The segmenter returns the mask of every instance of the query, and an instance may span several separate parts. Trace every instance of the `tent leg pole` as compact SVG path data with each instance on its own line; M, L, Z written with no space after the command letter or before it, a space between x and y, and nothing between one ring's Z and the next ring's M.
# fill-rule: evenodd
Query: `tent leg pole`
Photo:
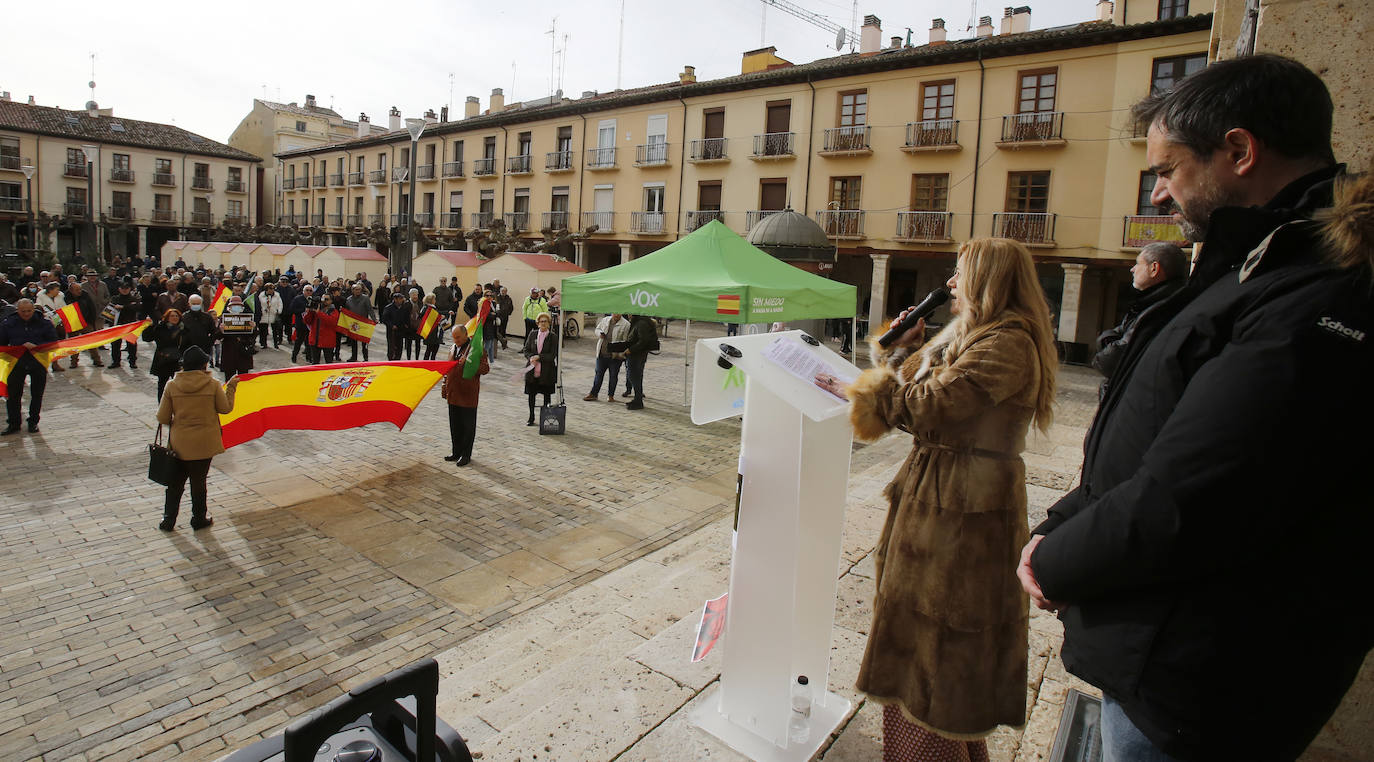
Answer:
M689 406L690 360L689 352L690 344L690 319L686 319L684 331L684 375L683 398L683 406Z
M855 317L851 319L851 349L850 358L851 364L857 365L857 314Z
M558 351L557 374L557 386L558 400L557 405L561 406L565 404L563 385L563 376L564 344L563 340L564 334L563 325L561 321L555 328L558 332Z

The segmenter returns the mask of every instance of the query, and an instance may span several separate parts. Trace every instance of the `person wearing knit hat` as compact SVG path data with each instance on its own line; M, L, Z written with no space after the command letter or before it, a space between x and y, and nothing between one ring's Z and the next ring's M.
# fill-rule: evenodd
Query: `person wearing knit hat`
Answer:
M157 528L165 532L174 530L182 496L189 480L192 504L191 528L195 530L210 526L214 521L208 514L207 477L212 456L224 451L219 416L232 411L238 380L232 378L224 388L220 386L207 369L209 354L201 346L192 345L182 353L182 369L167 386L157 412L158 424L170 426L169 443L177 469L166 488L163 517Z

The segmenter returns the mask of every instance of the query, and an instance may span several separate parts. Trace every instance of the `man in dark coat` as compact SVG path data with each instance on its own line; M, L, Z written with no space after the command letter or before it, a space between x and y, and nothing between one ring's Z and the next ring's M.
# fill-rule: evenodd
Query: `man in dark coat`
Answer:
M292 362L296 364L301 349L306 343L308 339L308 328L305 324L304 315L314 291L313 286L307 285L301 289L301 293L295 296L290 302L287 318L294 326L293 330L295 331L292 353Z
M388 360L394 361L400 359L405 335L410 328L411 314L411 306L403 293L397 291L392 294L392 303L382 310L381 321L386 327L388 350Z
M1103 394L1127 346L1134 338L1133 328L1144 313L1157 308L1183 286L1187 273L1188 259L1179 247L1169 242L1156 242L1143 247L1131 269L1133 287L1141 293L1127 311L1120 324L1102 333L1098 338L1099 349L1092 360L1092 366L1109 379L1103 383Z
M659 348L659 343L656 324L651 317L640 315L635 315L630 317L630 328L626 346L628 385L633 394L633 398L625 404L628 410L638 410L644 408L643 374L649 352Z
M142 300L132 292L132 283L127 280L117 283L115 295L111 297L110 303L117 309L115 325L122 325L136 322L142 319ZM117 368L121 366L120 354L122 346L126 345L130 368L137 368L137 343L133 341L125 342L121 340L117 340L112 343L111 349L112 357L111 368Z
M1148 128L1147 158L1158 179L1151 197L1155 205L1174 209L1186 236L1203 244L1187 285L1136 327L1138 340L1128 344L1086 439L1081 484L1054 505L1025 548L1017 573L1036 606L1058 610L1066 632L1062 656L1067 669L1103 690L1102 726L1106 759L1296 759L1334 712L1374 642L1374 621L1364 604L1374 580L1367 557L1374 524L1366 480L1368 448L1360 445L1373 427L1374 311L1369 284L1374 266L1374 178L1351 179L1335 162L1330 143L1333 104L1322 81L1298 62L1258 54L1216 63L1136 106L1135 117Z
M86 292L81 283L73 281L69 286L68 304L76 303L87 326L88 327L79 331L74 331L69 335L74 336L92 332L97 322L99 313L90 294ZM104 364L97 349L90 349L89 353L94 365L103 368ZM70 355L70 367L75 368L79 363L79 353Z
M29 351L39 345L58 340L52 321L36 310L34 302L26 298L17 300L15 313L0 321L0 346L23 347L25 351L20 355L7 380L7 427L0 435L9 435L19 431L22 407L22 398L25 381L29 383L30 402L27 422L29 433L37 432L48 371Z
M188 297L189 310L181 317L182 330L181 335L182 351L192 346L198 346L209 355L216 340L220 334L216 318L204 308L204 301L200 294Z

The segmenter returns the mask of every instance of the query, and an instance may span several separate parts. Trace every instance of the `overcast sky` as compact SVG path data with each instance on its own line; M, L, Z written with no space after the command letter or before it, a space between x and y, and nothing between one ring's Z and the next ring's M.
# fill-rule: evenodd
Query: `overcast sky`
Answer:
M485 110L492 87L503 87L508 103L544 97L550 93L551 36L547 34L557 16L557 47L567 47L561 74L564 92L575 99L583 91L616 89L621 0L496 0L395 0L388 2L293 3L258 0L207 4L162 0L101 1L66 0L60 2L11 2L6 11L6 65L0 71L0 88L21 102L33 94L38 104L79 110L90 97L91 53L95 54L96 101L119 116L177 125L223 143L250 109L253 98L302 103L307 92L351 120L363 112L382 126L393 104L408 118L449 104L460 117L466 95L478 95ZM676 3L659 0L625 0L620 85L624 88L674 81L684 65L694 65L701 80L738 74L742 52L771 44L781 57L798 64L835 55L833 34L754 0L698 0ZM865 14L876 14L883 23L883 40L911 29L914 44L926 43L931 18L944 16L951 40L973 35L964 28L978 14L999 19L1008 0L967 2L862 0L857 9L860 25ZM1033 30L1092 19L1096 0L1045 0L1031 4ZM853 5L842 0L796 0L794 4L849 28Z

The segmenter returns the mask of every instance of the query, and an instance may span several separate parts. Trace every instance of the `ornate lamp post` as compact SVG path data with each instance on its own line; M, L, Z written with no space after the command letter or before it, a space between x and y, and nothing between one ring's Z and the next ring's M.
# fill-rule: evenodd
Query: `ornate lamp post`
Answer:
M34 211L32 197L32 178L36 171L36 167L32 165L26 164L20 168L26 179L26 208L28 223L29 247L36 251L38 247L37 237L35 226Z
M416 205L415 190L415 177L417 165L418 142L426 126L425 119L406 119L407 129L411 138L410 163L408 170L408 202L406 212L406 227L409 240L406 250L408 254L401 259L405 264L400 269L408 273L413 266L413 262L418 254L418 224L415 209Z
M87 161L88 194L87 199L87 219L91 233L90 242L95 247L94 258L94 265L103 265L104 260L103 251L99 239L99 230L96 223L96 216L97 200L94 194L94 178L99 157L99 146L91 144L83 144L82 148Z

